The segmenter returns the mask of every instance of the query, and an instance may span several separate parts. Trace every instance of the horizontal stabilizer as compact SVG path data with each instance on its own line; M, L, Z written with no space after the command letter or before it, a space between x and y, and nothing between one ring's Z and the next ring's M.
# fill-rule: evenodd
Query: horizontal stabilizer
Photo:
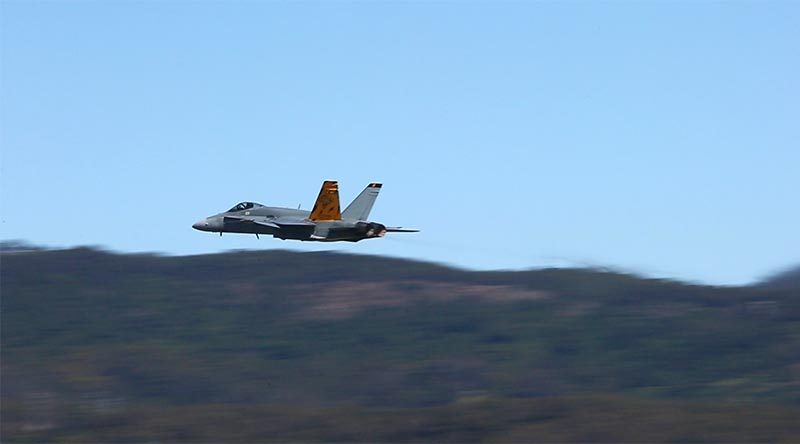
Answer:
M386 232L418 232L421 230L417 229L409 228L397 227L386 227Z

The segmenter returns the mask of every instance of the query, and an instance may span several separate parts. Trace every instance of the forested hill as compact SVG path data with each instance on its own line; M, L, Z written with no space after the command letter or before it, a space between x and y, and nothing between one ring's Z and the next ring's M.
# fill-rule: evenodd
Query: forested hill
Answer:
M696 427L713 440L753 441L798 436L797 421L800 405L800 291L795 287L709 287L585 269L554 269L514 272L472 272L427 263L381 257L331 253L241 252L196 256L123 255L85 248L55 251L6 251L0 259L3 442L72 440L199 441L413 441L532 440L532 436L581 441L597 435L607 441L691 440ZM627 419L638 417L642 429L608 428L607 422ZM242 424L257 417L263 422L250 435ZM211 426L209 420L225 405L223 416ZM761 405L756 416L744 405ZM262 419L277 413L283 422Z
M776 274L763 281L760 285L764 287L772 288L800 290L800 265L786 270Z

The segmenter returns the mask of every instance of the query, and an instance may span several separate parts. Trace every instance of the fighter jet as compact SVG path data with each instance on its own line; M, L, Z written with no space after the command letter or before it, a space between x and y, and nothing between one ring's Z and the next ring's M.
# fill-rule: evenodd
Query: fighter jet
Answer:
M356 242L361 240L382 237L388 232L416 232L420 230L397 227L389 227L367 219L381 188L381 183L370 183L352 202L344 211L340 212L338 181L324 181L313 208L310 212L298 209L271 207L252 202L241 202L229 210L203 219L192 225L196 230L223 233L234 233L263 234L282 239L292 239L304 241L321 241L325 242L344 241Z

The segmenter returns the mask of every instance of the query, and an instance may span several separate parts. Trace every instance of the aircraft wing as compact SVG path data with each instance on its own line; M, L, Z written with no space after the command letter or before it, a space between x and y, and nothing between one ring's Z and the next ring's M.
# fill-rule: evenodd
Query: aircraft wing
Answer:
M386 227L386 232L418 232L421 230L417 229L409 228L397 227Z
M265 220L235 216L224 216L224 222L249 223L267 227L272 228L279 229L280 226L272 222Z
M282 227L311 227L316 226L316 223L305 219L305 218L290 216L285 216L270 220L271 222L276 224Z
M305 219L281 219L279 218L275 219L259 218L236 216L224 216L224 222L229 223L250 223L272 228L278 229L282 227L311 227L317 225L313 222L304 220Z
M310 227L312 226L316 226L316 224L312 222L302 221L282 221L278 220L274 223L282 227L293 227L306 226Z
M279 228L279 226L271 222L255 220L253 220L252 223L262 226L273 228Z

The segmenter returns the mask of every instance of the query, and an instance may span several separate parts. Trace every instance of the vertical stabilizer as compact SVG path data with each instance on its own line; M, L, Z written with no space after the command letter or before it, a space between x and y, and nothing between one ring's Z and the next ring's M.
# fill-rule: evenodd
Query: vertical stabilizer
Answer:
M341 218L338 189L338 181L325 181L323 184L319 194L309 217L310 221L327 221L340 220Z
M382 184L378 183L370 183L347 207L342 214L342 219L353 220L367 220L367 219L377 197L381 188Z

